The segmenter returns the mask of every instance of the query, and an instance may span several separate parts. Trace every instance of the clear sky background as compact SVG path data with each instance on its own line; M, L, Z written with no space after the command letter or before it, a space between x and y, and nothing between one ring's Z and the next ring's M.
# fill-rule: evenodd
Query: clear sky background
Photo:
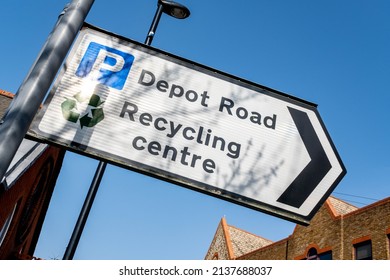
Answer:
M347 174L332 194L359 207L390 196L390 112L390 85L389 81L390 65L390 1L384 0L271 1L259 0L236 1L224 0L181 0L191 11L191 17L181 21L163 14L152 46L157 48L222 71L318 104L318 110L347 170ZM274 241L287 237L294 231L294 223L110 165L106 171L74 258L79 259L203 259L211 242L220 219L225 216L229 224ZM31 67L67 0L37 0L33 1L1 1L0 52L0 88L15 93ZM61 259L63 255L98 163L98 161L67 152L36 250L34 255L47 259ZM140 42L144 41L157 7L157 0L96 0L86 21L96 26Z

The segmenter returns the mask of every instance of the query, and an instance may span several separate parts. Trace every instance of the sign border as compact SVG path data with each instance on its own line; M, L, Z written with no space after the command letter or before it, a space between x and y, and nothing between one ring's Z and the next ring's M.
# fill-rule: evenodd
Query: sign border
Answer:
M345 167L326 128L317 110L317 105L299 98L290 95L255 83L192 61L140 43L94 26L85 22L81 30L89 29L95 32L103 33L109 36L115 37L119 43L123 42L134 45L136 49L140 49L144 52L157 57L188 68L188 64L194 70L228 82L272 97L305 108L314 112L342 170L337 178L307 216L302 215L234 193L176 174L148 165L92 148L81 145L72 144L68 145L62 141L60 136L49 135L39 130L38 126L46 107L37 114L26 136L33 140L50 143L60 147L64 147L72 152L100 160L104 157L104 161L117 166L162 180L171 183L234 203L255 210L259 211L294 222L307 226L312 218L345 175L346 171ZM63 67L51 90L54 93L60 83L62 76L66 73ZM72 56L80 40L77 40L69 55ZM46 100L45 105L50 103L53 94L50 94Z

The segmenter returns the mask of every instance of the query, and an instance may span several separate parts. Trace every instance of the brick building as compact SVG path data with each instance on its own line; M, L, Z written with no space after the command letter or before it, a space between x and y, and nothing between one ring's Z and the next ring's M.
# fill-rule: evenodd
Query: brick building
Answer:
M64 155L64 151L58 148L52 147L29 140L24 139L4 177L0 182L0 259L31 259L37 243L39 235L54 187L58 175L61 167ZM12 93L0 90L0 121L13 98Z
M284 239L274 242L252 234L227 224L226 219L222 218L206 255L205 259L252 260L282 260L325 259L342 260L365 259L385 260L390 258L390 197L384 199L370 205L360 208L354 206L334 197L329 197L311 221L309 226L296 225L292 234Z

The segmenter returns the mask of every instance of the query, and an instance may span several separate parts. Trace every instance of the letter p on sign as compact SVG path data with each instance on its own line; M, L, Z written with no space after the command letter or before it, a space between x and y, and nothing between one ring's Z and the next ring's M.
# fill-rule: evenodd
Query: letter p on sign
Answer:
M84 78L88 76L90 79L99 81L102 84L122 91L134 59L134 56L128 53L93 42L91 42L88 47L76 71L76 76Z

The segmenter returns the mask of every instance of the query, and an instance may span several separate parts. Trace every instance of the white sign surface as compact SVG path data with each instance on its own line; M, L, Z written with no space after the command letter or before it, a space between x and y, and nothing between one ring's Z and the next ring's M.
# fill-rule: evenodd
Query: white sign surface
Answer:
M65 146L70 149L176 183L180 185L278 216L302 223L308 222L344 175L345 169L320 118L315 105L267 88L240 79L94 28L88 25L82 29L44 108L34 122L29 134Z

